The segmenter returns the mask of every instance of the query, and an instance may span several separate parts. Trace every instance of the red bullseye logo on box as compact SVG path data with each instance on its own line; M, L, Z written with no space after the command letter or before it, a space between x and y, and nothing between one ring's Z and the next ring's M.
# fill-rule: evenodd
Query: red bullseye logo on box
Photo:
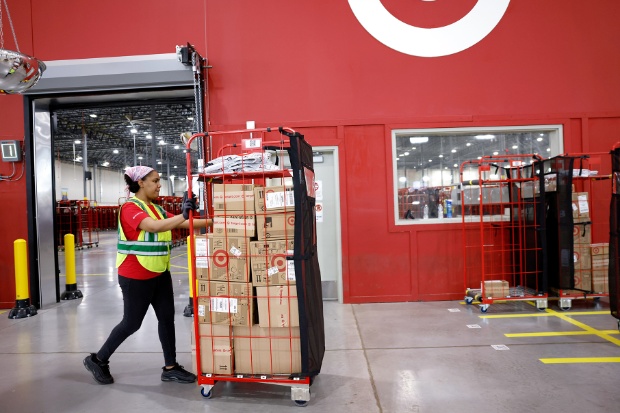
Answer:
M578 236L580 234L580 230L578 226L574 226L573 229L573 236Z
M228 264L229 260L229 256L227 252L228 251L222 250L218 250L214 251L213 256L213 262L215 266L222 267L226 267Z
M271 261L271 267L277 267L278 271L280 272L284 272L286 268L286 264L287 260L286 261L286 256L282 254L276 254L272 256Z
M295 222L295 217L292 215L287 217L287 221L288 225L293 226L294 226Z

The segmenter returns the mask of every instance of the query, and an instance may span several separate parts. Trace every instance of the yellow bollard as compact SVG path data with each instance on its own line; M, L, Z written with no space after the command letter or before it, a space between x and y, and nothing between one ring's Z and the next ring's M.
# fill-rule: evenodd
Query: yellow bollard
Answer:
M192 275L193 270L191 257L192 258L191 252L192 250L192 242L195 241L195 237L190 240L191 235L187 237L187 258L189 281L189 304L185 308L183 314L186 317L191 317L194 315L193 300L195 288L193 288Z
M61 300L68 300L82 298L83 294L77 288L75 268L75 249L74 234L65 234L64 238L65 262L66 289L61 295Z
M34 306L30 304L29 291L28 271L27 252L27 242L23 239L14 240L14 257L15 277L16 299L16 304L14 308L10 310L8 318L13 319L23 318L33 316L37 314L37 310Z

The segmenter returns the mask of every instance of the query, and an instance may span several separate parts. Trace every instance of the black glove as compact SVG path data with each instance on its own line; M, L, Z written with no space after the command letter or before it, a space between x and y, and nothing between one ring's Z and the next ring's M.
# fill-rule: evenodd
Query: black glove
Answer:
M196 211L198 210L197 203L195 195L192 196L192 198L187 198L187 191L184 195L183 199L182 208L182 213L185 220L189 219L189 215L190 211Z

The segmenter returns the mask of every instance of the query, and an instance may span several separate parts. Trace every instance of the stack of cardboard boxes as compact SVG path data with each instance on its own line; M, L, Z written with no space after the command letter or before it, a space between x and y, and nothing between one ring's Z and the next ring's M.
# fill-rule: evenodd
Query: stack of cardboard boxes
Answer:
M601 243L599 244L592 244L591 247L592 273L592 291L595 293L609 293L608 277L609 265L609 243Z
M588 194L584 192L573 192L572 197L573 233L574 271L575 289L582 290L590 290L592 279L590 252L591 236L591 226L588 202Z
M196 237L196 253L198 310L194 313L199 323L202 373L227 374L290 374L301 371L298 305L293 261L286 258L293 255L294 224L295 220L293 190L282 186L264 188L246 184L214 184L213 189L214 223L212 234ZM191 345L196 346L193 336Z

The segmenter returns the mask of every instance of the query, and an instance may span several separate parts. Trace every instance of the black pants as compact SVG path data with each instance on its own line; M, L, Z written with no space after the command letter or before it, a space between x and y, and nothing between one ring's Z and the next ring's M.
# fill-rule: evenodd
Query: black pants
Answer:
M174 302L172 281L170 272L166 271L156 277L146 280L138 280L125 277L119 274L118 279L122 292L124 304L124 312L122 321L113 329L108 338L97 354L98 359L106 362L119 346L131 335L139 329L150 305L152 305L158 320L158 332L163 351L166 366L174 365L176 361L175 327L174 320Z

